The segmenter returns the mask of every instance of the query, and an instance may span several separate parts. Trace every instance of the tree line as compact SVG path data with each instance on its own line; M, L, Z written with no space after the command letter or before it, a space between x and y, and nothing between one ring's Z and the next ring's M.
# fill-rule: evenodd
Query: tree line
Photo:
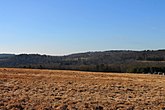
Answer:
M125 72L134 73L150 73L161 72L165 72L165 50L160 50L152 51L154 50L136 51L129 51L124 50L120 51L113 51L97 52L93 52L81 53L64 56L53 56L34 54L29 54L13 55L6 57L3 55L0 60L0 67L9 67L24 68L45 69L52 69L73 70L89 71L110 72L117 72L121 73Z

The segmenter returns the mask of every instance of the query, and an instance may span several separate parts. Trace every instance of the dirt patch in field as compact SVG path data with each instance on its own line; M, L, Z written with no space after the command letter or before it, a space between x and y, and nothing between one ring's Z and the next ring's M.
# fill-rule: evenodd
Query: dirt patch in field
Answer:
M74 71L42 70L18 69L8 69L2 68L0 71L0 110L62 110L145 110L165 110L165 76L152 75L130 74L105 73L85 72Z

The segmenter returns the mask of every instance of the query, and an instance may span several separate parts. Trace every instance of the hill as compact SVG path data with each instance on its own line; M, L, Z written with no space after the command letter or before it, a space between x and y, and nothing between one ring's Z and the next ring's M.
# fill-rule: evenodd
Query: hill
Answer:
M129 72L144 73L148 73L148 72L152 73L161 72L165 72L165 50L155 50L135 51L127 51L123 50L121 51L114 51L94 52L90 52L74 54L63 56L53 56L34 54L30 54L12 55L12 57L3 57L2 56L3 60L0 60L0 67L8 67L27 68L50 69L76 70L91 71L114 72Z
M11 57L16 56L13 54L0 54L0 59L10 58Z

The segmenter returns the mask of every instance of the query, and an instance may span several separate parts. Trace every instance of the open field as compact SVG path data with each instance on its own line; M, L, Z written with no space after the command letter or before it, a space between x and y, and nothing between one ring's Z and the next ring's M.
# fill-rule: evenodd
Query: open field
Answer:
M152 75L132 74L103 73L85 72L73 71L51 70L44 70L12 69L8 69L2 68L0 71L0 110L145 110L165 110L165 76Z

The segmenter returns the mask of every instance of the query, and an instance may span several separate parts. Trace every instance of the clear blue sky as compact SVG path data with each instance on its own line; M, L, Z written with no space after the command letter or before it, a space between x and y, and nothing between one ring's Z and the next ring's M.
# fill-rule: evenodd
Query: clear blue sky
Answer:
M117 50L126 49L138 50L149 49L161 49L165 48L165 0L0 0L0 53L35 53L56 55L60 55L80 52L106 50L119 49Z

